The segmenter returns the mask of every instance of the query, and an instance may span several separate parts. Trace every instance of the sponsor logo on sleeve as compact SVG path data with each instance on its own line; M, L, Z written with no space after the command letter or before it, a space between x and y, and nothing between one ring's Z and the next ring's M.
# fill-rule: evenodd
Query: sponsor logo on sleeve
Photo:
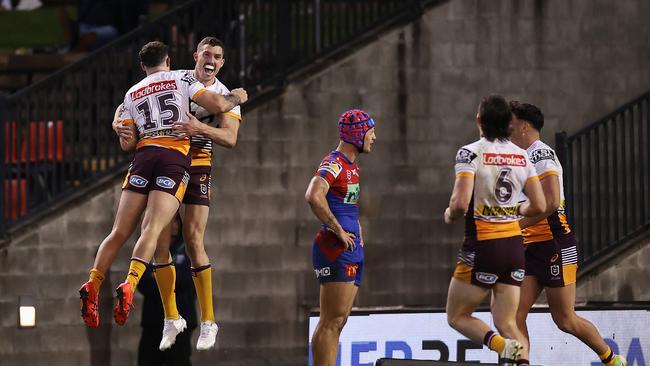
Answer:
M483 162L485 165L508 166L526 166L526 160L525 156L518 154L507 154L487 153L483 153Z
M494 284L498 278L498 276L494 274L490 273L480 272L476 272L475 275L476 279L480 282L487 284Z
M555 155L553 151L549 149L540 149L533 151L530 155L530 159L533 164L543 160L555 160Z
M189 73L185 73L181 78L181 81L183 81L191 85L197 82L197 80L194 76Z
M336 179L342 170L342 166L338 163L333 161L326 161L321 164L319 168L319 171L324 171L328 172L334 176Z
M476 154L469 150L464 148L462 148L458 150L456 157L456 163L459 164L470 164L477 156Z
M148 184L148 180L138 175L132 175L129 179L129 183L133 186L140 188L146 187L145 186Z
M168 189L172 189L175 185L176 184L171 178L163 176L159 177L157 177L156 182L157 185L163 188Z

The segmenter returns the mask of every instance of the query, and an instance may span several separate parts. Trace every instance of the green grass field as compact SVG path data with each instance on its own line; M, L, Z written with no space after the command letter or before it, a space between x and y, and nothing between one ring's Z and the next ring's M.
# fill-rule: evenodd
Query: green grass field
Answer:
M0 54L14 53L16 49L23 48L57 48L66 46L66 42L64 38L64 32L59 20L57 13L61 7L49 6L30 11L0 11ZM166 8L156 3L151 5L149 17L152 19L164 12ZM71 20L76 19L76 6L63 7Z
M63 30L59 22L57 15L57 8L50 7L27 11L0 11L0 53L12 53L19 48L48 48L60 47L65 45ZM76 13L74 9L67 9L71 17L75 17Z

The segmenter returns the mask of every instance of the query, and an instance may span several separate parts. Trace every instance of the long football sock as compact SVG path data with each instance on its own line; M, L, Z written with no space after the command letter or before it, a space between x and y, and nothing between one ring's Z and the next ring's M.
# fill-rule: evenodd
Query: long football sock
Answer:
M487 332L484 338L484 344L490 349L500 354L504 350L505 346L505 338L495 333L495 332L491 330Z
M125 280L130 283L133 289L135 289L138 283L146 269L147 263L143 260L139 258L133 257L131 259L128 274Z
M192 276L196 291L201 311L201 322L206 321L215 321L212 298L212 284L211 265L208 264L197 268L192 268Z
M104 279L104 274L96 268L92 268L89 274L89 280L93 285L96 291L99 291L99 289Z
M180 319L179 318L175 294L175 290L176 274L175 267L172 262L160 265L154 265L154 274L161 298L164 310L165 319L172 320Z
M606 366L612 366L615 360L614 357L615 355L612 350L608 347L607 351L601 355L598 356L601 360L601 362Z

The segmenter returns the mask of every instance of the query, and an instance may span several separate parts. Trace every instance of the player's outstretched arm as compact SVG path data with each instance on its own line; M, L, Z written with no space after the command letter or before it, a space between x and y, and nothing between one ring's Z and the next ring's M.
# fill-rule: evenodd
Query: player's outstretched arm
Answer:
M321 222L322 222L343 242L347 249L354 249L355 243L354 244L355 235L344 230L330 209L326 199L326 195L329 189L328 183L322 178L318 176L314 176L310 182L304 197L310 205L313 212Z
M449 206L444 213L444 219L445 223L450 224L459 218L464 216L468 209L474 187L474 177L472 174L471 176L458 174L456 177L452 194L450 200Z
M528 201L523 202L518 208L519 214L526 217L534 217L544 213L547 207L543 190L539 180L537 177L533 177L528 179L524 187L524 194L528 197Z
M189 136L201 135L211 139L212 141L221 146L228 148L232 148L236 145L240 121L237 119L226 114L222 115L222 120L219 127L213 127L201 122L191 114L186 112L187 119L185 120L174 123L173 128L174 132Z
M519 223L522 229L526 228L546 218L556 211L560 205L560 185L558 176L553 174L549 174L540 181L546 205L546 209L540 214L533 217L524 217Z
M209 91L202 93L196 98L195 102L213 114L226 113L236 106L245 103L248 99L247 92L243 89L239 88L231 91L230 94L224 95Z

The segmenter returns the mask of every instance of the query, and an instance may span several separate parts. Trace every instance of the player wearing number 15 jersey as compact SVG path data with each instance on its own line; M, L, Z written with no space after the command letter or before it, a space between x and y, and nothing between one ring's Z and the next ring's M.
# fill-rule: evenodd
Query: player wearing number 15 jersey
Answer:
M131 308L134 289L152 257L161 230L169 223L179 207L187 182L187 171L190 165L189 152L189 139L174 133L171 127L174 123L186 118L189 113L189 99L193 100L215 114L228 111L238 104L239 98L228 98L205 90L204 86L188 74L171 71L167 46L156 41L144 45L139 54L141 65L147 76L128 91L125 97L122 119L136 126L138 131L137 150L123 186L123 190L112 231L100 246L88 281L80 289L82 319L90 328L99 326L98 305L98 290L105 273L123 244L133 232L144 210L144 216L141 235L135 246L126 281L117 288L117 305L114 311L115 321L121 325L125 323ZM130 141L120 138L121 146L137 143L134 137Z
M545 205L540 184L534 169L524 151L509 141L512 116L508 103L501 96L490 96L481 101L476 121L481 135L481 139L460 149L456 156L456 179L449 206L444 213L445 223L451 223L465 215L465 238L449 288L446 308L449 325L478 344L483 343L500 355L499 363L507 365L527 365L527 349L523 346L524 337L517 327L515 317L519 296L519 286L524 277L524 257L521 231L518 224L519 215L532 216L544 211ZM491 330L487 324L471 315L491 290L493 299L491 308L494 321L500 335ZM531 199L520 206L518 197L523 190Z
M358 215L358 204L360 189L360 171L355 162L360 153L369 153L375 140L375 124L368 114L358 109L346 111L338 120L340 140L338 148L324 158L310 183L305 196L316 216L323 224L315 239L312 250L314 271L320 283L320 314L319 321L311 341L314 366L327 366L336 364L339 336L348 317L362 277L364 262L363 235Z

